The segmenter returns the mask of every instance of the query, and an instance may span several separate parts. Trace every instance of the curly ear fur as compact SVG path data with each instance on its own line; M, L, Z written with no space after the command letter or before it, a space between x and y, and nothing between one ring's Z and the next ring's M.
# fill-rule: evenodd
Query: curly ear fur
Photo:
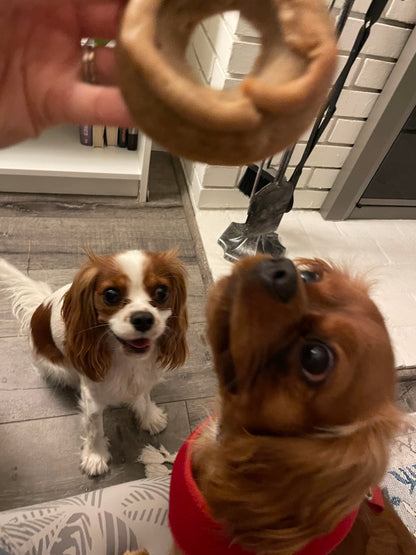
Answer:
M186 271L183 265L177 257L177 252L172 250L164 253L159 253L166 265L166 274L172 285L172 315L167 319L166 330L159 340L159 354L158 359L165 368L173 369L183 365L188 354L188 346L186 338L186 334L188 327L188 318L186 300L187 294Z
M247 433L227 435L227 430L222 430L220 441L208 440L202 436L196 441L192 455L193 467L198 484L214 517L221 522L229 534L246 550L273 555L290 555L297 552L314 538L329 533L348 514L360 505L369 489L378 483L384 474L388 461L390 443L402 422L401 413L393 406L387 406L371 422L357 425L356 430L346 437L319 437L315 436L291 437L252 436Z
M62 315L66 328L65 349L66 355L75 369L93 381L99 382L103 380L111 364L111 354L103 338L107 330L106 326L99 324L94 303L94 295L96 279L98 274L98 269L94 264L94 258L90 254L90 260L80 270L76 275L70 288L65 295L62 307Z

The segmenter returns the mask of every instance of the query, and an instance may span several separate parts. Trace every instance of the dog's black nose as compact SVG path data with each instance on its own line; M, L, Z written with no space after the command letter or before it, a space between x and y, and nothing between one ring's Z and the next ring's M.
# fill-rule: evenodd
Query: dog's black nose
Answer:
M286 258L280 258L278 259L266 259L260 262L258 268L261 277L265 282L270 290L283 302L287 302L295 296L297 289L298 278L296 268L292 261Z
M146 311L138 311L133 313L130 317L130 321L134 328L138 331L144 332L149 330L153 326L154 322L154 317L150 312Z

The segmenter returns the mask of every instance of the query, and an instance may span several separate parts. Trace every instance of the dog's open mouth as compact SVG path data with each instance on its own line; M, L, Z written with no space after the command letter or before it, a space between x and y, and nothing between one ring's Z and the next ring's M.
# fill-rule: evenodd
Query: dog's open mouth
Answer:
M150 348L151 340L147 338L140 338L132 340L125 340L118 337L119 340L124 346L128 351L133 352L137 354L143 354L147 352Z

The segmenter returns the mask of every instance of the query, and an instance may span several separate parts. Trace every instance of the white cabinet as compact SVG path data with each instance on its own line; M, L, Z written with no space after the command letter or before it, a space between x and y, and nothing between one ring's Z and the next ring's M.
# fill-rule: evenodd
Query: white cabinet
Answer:
M130 151L125 148L113 147L96 148L80 144L78 126L61 126L45 131L38 139L31 139L19 144L0 150L0 192L23 192L40 193L102 195L133 196L143 203L147 197L148 176L151 148L151 140L139 132L138 151Z

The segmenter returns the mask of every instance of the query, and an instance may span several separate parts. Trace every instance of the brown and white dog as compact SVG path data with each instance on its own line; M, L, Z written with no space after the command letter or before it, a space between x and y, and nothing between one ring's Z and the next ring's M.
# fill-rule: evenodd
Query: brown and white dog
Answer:
M248 554L287 555L415 555L416 542L377 487L386 470L391 441L403 425L404 418L394 404L395 372L391 343L381 314L368 295L368 285L323 260L300 260L294 265L290 260L256 256L238 261L230 276L221 279L214 287L207 302L208 334L220 387L220 405L218 414L200 427L181 448L173 469L170 499L170 524L175 544L171 554L192 555Z
M44 376L58 383L79 389L84 431L80 466L89 476L107 472L110 455L103 427L103 412L106 406L127 403L138 417L142 428L153 434L160 432L167 426L166 414L150 400L150 391L160 379L165 369L172 369L184 363L187 353L186 331L188 326L186 300L186 275L184 267L173 251L155 253L137 250L131 250L114 255L104 256L89 255L89 259L77 273L72 283L53 292L47 284L33 280L0 258L0 287L11 294L14 314L30 335L33 358L36 366Z

